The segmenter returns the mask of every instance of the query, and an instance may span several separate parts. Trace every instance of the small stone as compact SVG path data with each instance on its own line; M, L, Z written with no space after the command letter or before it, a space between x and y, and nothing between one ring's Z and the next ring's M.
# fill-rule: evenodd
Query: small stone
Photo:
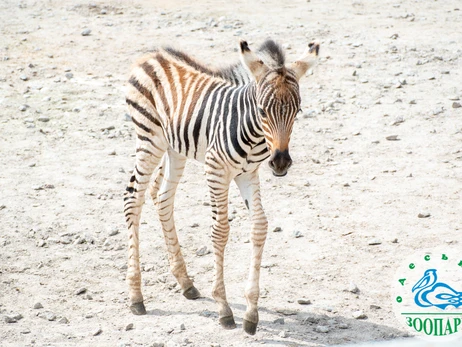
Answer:
M46 312L44 316L44 318L45 318L49 321L55 321L57 317L53 312Z
M342 323L337 326L341 329L348 329L349 327L347 324L343 323Z
M31 333L30 329L26 328L20 331L22 332L19 333L23 334L27 334Z
M398 135L390 135L386 137L386 140L391 141L399 141Z
M114 236L118 234L119 233L119 229L116 227L112 227L109 233L109 236Z
M180 326L180 330L186 330L185 325L182 323Z
M130 115L128 114L124 114L124 121L131 121L132 119Z
M38 302L34 304L33 307L35 309L39 309L43 308L43 305L39 302Z
M439 107L433 110L433 115L435 115L435 116L440 114L444 112L444 111L443 107Z
M64 324L68 324L69 322L67 318L65 317L61 317L58 321L58 323Z
M394 126L396 126L404 122L404 120L403 116L400 116L396 117L396 118L391 125Z
M362 310L357 310L359 311L354 311L352 314L353 318L358 319L366 319L367 317Z
M65 74L65 77L68 79L72 79L74 77L73 73L69 72Z
M378 239L372 239L368 241L368 245L380 245L382 242Z
M152 342L154 343L150 344L150 347L165 347L165 344L162 342Z
M212 252L206 247L208 246L203 246L197 250L196 253L197 256L203 256L208 254Z
M101 334L103 332L101 328L99 328L95 330L92 334L92 336L97 336Z
M49 122L50 118L46 116L43 116L43 115L39 117L38 120L38 121L45 122Z
M87 292L87 288L82 287L82 288L77 289L74 293L75 295L79 295L83 294Z
M109 154L107 155L114 156L116 155L116 152L117 151L113 150L107 153Z
M294 231L293 233L293 237L296 238L298 238L303 237L302 233L299 231Z
M134 328L134 324L132 323L130 323L126 325L125 330L126 331L133 330Z
M285 324L284 318L278 318L274 320L273 323L277 324L281 324L281 325Z
M19 111L23 112L27 110L28 106L27 108L27 105L23 105L19 106Z
M377 310L382 308L381 307L377 305L373 304L371 304L370 306L370 310L371 309Z
M286 316L295 315L299 312L296 310L282 308L280 309L276 309L276 312L280 313Z
M329 328L326 326L319 325L317 326L316 326L314 330L317 332L322 333L327 333L329 332Z
M350 282L347 290L352 293L357 293L359 292L359 288L357 286L354 282Z
M72 110L73 112L78 113L82 110L78 107L74 107Z
M455 95L451 96L448 98L448 99L452 101L456 101L460 100L459 96Z
M422 212L418 214L418 218L428 218L432 215L428 212Z
M21 75L20 78L21 80L26 81L28 80L28 77L25 75Z
M273 231L274 232L282 232L282 228L278 226L274 228Z
M82 36L89 36L91 32L91 30L89 29L84 29L81 33Z
M277 335L282 338L286 338L288 337L287 332L283 330L284 331L282 331Z
M461 106L462 106L460 102L453 102L452 107L453 108L461 108Z
M299 298L298 300L297 298L297 303L301 305L307 305L311 304L311 300L304 298Z

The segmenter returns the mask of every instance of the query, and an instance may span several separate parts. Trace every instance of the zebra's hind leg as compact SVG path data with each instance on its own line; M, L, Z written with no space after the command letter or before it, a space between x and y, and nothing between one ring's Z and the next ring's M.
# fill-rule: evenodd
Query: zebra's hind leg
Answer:
M130 310L137 315L142 315L147 313L143 302L143 298L141 290L141 275L139 259L139 225L142 208L145 200L145 193L148 187L151 176L161 159L167 147L167 143L163 135L147 137L140 136L137 139L135 168L131 177L124 196L124 209L127 225L129 230L127 282L129 287Z
M227 301L225 288L223 267L224 263L224 255L225 247L227 243L230 229L228 219L228 201L229 181L226 177L224 169L218 167L217 161L212 159L206 167L207 184L209 188L211 200L213 224L211 230L211 236L214 250L215 260L215 279L212 291L212 295L218 305L219 321L222 327L226 329L234 329L236 325L234 320L233 313Z
M249 210L252 224L251 231L252 252L251 257L251 262L248 280L245 290L245 294L247 303L247 309L244 315L243 326L245 332L251 335L255 334L259 319L257 306L259 297L259 284L260 270L262 255L267 233L267 229L268 223L261 203L260 190L258 171L241 175L234 179L239 188L240 192L245 204Z
M180 246L177 235L174 220L174 202L176 190L183 173L186 162L186 158L179 155L170 149L166 154L163 161L166 165L163 165L161 170L156 178L155 183L160 185L157 195L157 200L156 204L167 248L170 267L173 274L177 280L182 290L183 295L188 299L196 299L200 297L200 293L194 286L192 281L188 275L185 262L181 252Z

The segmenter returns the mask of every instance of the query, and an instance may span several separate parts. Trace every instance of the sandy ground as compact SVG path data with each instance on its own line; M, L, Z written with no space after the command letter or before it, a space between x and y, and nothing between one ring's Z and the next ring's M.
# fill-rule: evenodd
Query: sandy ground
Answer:
M271 0L254 2L198 0L194 2L166 1L2 1L0 5L0 336L1 346L133 346L180 345L203 346L318 346L393 339L407 335L393 314L389 288L397 266L414 250L440 245L454 254L461 251L462 136L462 108L456 108L462 97L461 3L457 1L372 1ZM314 73L301 81L303 113L296 122L290 146L294 165L286 178L274 178L265 163L261 170L263 199L270 226L262 267L259 329L254 337L244 335L241 324L245 308L244 289L250 253L248 216L234 185L230 194L232 222L225 269L228 297L239 327L232 331L221 330L210 294L213 277L213 255L196 256L196 251L206 245L210 250L208 196L201 164L189 162L177 195L176 219L183 251L191 274L205 298L191 302L182 297L168 271L167 255L154 208L148 198L141 228L141 248L146 316L133 316L128 309L126 277L126 235L121 198L133 166L134 138L131 123L125 118L124 89L131 63L149 49L166 43L185 50L202 61L216 66L237 60L238 38L245 38L253 48L269 36L285 46L289 62L296 59L313 38L322 41L321 59ZM352 313L361 309L367 319L354 319ZM310 306L297 304L299 297L311 300ZM360 289L356 294L349 291L352 282ZM431 215L420 219L418 213Z

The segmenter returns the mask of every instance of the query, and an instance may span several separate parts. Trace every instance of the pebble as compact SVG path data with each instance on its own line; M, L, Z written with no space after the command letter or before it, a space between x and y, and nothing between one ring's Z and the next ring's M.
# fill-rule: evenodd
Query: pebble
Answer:
M301 305L307 305L311 304L311 300L304 298L299 298L298 300L297 298L297 303Z
M49 122L50 118L46 116L43 116L43 115L39 117L38 120L38 121L45 122Z
M457 101L461 99L456 95L452 95L454 96L450 96L448 99L452 101Z
M150 347L165 347L165 344L162 342L152 342L154 343L150 344Z
M353 318L358 319L363 319L367 318L367 317L362 310L357 310L359 311L354 311L352 314Z
M203 246L197 250L196 253L197 256L203 256L208 254L212 252L206 247L208 246Z
M282 338L287 338L288 336L287 332L283 330L284 331L282 331L277 335Z
M69 72L65 74L65 77L68 79L70 79L74 77L73 73Z
M134 328L134 324L132 323L130 323L126 325L125 330L126 331L133 330Z
M27 108L27 105L23 105L19 106L19 111L23 112L27 110L28 106Z
M58 321L58 323L64 324L68 324L69 322L69 320L65 317L61 317Z
M327 333L329 332L329 328L326 326L319 325L317 326L316 326L314 330L317 332L323 333Z
M99 328L93 332L92 335L93 336L97 336L101 334L103 332L101 328Z
M386 137L386 140L391 141L398 141L399 139L398 140L398 135L390 135Z
M280 313L286 316L295 315L299 312L296 310L282 308L280 309L276 309L276 312Z
M357 286L354 282L350 282L348 287L348 291L352 293L357 293L359 292L359 288Z
M116 227L112 227L109 233L109 236L114 236L118 234L119 233L119 229Z
M418 218L428 218L432 215L428 212L422 212L418 214Z
M78 289L74 292L75 295L79 295L83 294L87 292L87 288L83 287Z
M285 324L284 318L278 318L274 320L273 323L277 324L281 324L281 325Z
M89 36L91 32L91 30L89 29L84 29L81 33L82 36Z
M23 318L23 316L21 314L17 313L13 313L9 315L6 315L5 318L5 322L8 323L15 323Z
M444 111L443 107L439 107L433 110L433 115L438 115L444 112Z
M39 302L38 302L34 304L33 307L35 309L39 309L43 308L43 305Z
M180 326L180 330L186 330L185 325L182 323Z
M299 231L294 231L293 234L294 238L298 238L303 237L302 233Z
M132 119L130 115L126 113L125 115L124 113L124 121L131 121Z
M20 78L21 80L26 81L28 80L28 77L25 75L21 75Z
M342 323L337 326L341 329L348 329L349 327L346 323Z
M273 230L273 232L282 232L282 228L278 226L279 227L275 227Z
M374 310L381 309L381 307L377 305L373 304L371 304L370 307L370 309L376 309Z
M116 151L115 150L111 150L113 151L108 152L108 155L112 156L116 155Z
M453 102L452 107L453 108L461 108L461 106L462 106L460 102Z
M378 239L372 239L368 241L368 245L380 245L382 242Z
M46 312L44 316L44 318L45 318L49 321L55 321L57 317L53 312Z
M398 125L404 122L404 120L403 116L398 116L391 125L394 126Z

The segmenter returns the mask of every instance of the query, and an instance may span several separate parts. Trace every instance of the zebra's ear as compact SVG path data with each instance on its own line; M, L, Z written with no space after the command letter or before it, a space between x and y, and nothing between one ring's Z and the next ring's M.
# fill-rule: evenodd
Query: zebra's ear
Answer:
M296 75L298 80L305 75L306 72L316 64L319 53L320 44L316 41L312 41L308 46L304 53L298 60L291 64L289 68L294 71Z
M259 57L250 50L248 45L246 41L240 41L240 50L241 54L240 55L243 65L245 65L254 77L257 82L261 81L260 80L269 69Z

